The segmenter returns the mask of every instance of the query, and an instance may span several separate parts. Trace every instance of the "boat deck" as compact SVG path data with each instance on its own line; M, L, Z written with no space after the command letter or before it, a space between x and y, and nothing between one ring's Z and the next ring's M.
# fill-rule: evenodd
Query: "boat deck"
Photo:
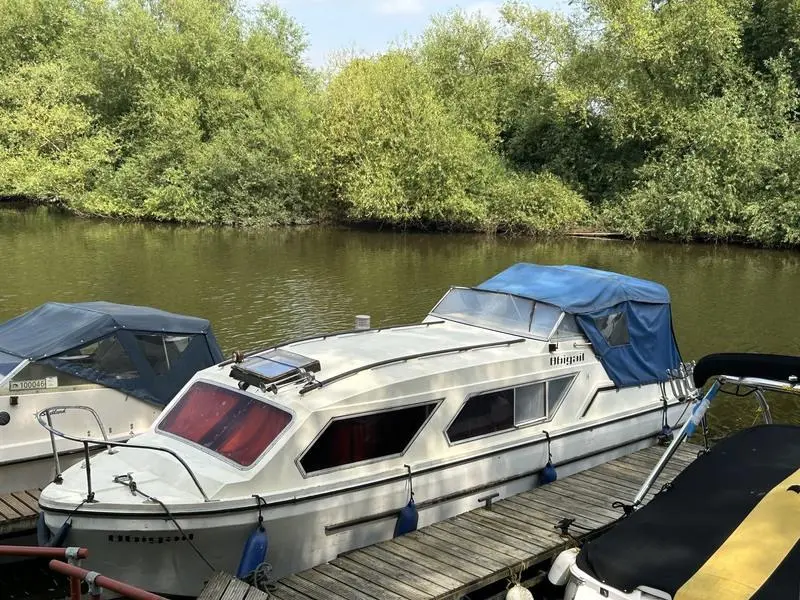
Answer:
M34 531L39 513L38 501L40 493L40 489L31 489L8 494L0 495L0 536L16 535Z
M564 519L575 519L569 531L577 541L605 530L621 516L622 511L611 506L614 501L629 503L664 451L664 447L650 447L569 476L563 479L493 503L490 508L479 508L400 537L346 553L329 562L278 581L270 597L282 600L432 600L456 599L539 565L545 570L549 560L574 542L560 533L559 523ZM227 575L218 572L200 596L200 600L260 600L255 589ZM699 447L684 443L673 457L646 498L646 503L696 457Z

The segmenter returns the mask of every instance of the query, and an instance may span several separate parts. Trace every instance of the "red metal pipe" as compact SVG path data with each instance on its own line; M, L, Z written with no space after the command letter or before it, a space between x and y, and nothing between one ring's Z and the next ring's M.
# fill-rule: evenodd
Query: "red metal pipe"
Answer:
M102 575L97 575L93 582L99 587L121 595L132 600L167 600L161 596L146 591ZM86 580L86 576L91 574L92 572L85 569L56 560L51 560L49 565L52 570L61 574Z
M0 545L0 556L28 557L35 558L45 558L66 560L68 557L68 548L56 548L33 546L20 546ZM88 557L88 550L80 547L77 551L77 558L82 559Z
M69 577L70 589L70 593L69 600L81 600L81 579L74 577Z

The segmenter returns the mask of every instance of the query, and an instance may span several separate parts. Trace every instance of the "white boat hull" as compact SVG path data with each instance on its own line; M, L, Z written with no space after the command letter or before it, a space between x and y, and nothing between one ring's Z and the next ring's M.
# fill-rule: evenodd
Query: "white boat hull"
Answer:
M161 594L197 595L213 571L198 555L198 551L215 569L235 573L247 538L257 525L256 509L224 511L222 502L215 513L179 514L177 522L196 548L196 552L171 521L164 517L79 513L74 516L67 544L88 547L91 551L86 567ZM395 479L336 494L330 494L295 502L280 502L263 510L264 524L269 536L268 560L276 577L283 577L333 559L341 553L392 538L397 512L408 500L408 481ZM481 506L477 499L496 492L501 498L527 491L537 484L537 472L543 467L541 443L536 443L414 475L415 500L420 508L419 527L424 526ZM558 463L558 477L564 477L655 443L655 435L661 430L661 410L649 410L638 414L574 431L553 440L552 451ZM55 531L64 521L65 515L47 511L46 522ZM683 405L676 404L670 408L670 422L681 414ZM208 510L208 504L200 504L197 511ZM444 497L448 499L429 505L430 501ZM368 522L349 523L361 519Z
M125 441L147 429L161 412L160 407L113 389L95 385L88 385L67 389L63 388L45 392L19 393L14 396L16 404L11 404L10 397L0 393L0 405L7 406L4 410L10 414L11 420L7 425L0 427L0 495L28 489L42 488L54 480L55 470L50 434L36 421L35 414L46 408L75 405L88 406L98 413L108 438L113 441ZM102 439L102 435L95 420L89 412L72 410L53 415L53 427L67 434ZM61 471L83 459L83 445L56 436L56 447L59 452Z

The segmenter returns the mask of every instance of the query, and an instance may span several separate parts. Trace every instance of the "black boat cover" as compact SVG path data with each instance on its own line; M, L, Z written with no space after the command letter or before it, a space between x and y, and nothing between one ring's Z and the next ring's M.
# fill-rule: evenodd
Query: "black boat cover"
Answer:
M718 353L705 356L698 361L693 372L693 376L696 388L701 388L711 378L718 375L726 375L736 377L752 377L787 382L791 376L800 377L800 357L794 356L753 353Z
M774 600L800 597L800 426L782 425L761 425L738 432L720 442L684 470L667 489L656 495L650 503L622 520L607 533L587 543L578 554L577 566L595 579L627 593L644 586L667 592L676 600L722 599L739 600Z

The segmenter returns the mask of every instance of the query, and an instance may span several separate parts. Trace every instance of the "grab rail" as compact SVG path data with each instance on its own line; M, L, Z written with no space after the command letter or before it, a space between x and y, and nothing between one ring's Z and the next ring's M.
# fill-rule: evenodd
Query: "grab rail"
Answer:
M83 444L87 479L87 495L86 502L95 502L91 482L91 472L89 444L106 445L110 454L114 452L112 447L121 447L154 451L168 454L177 460L187 472L206 503L211 501L190 466L172 449L134 444L127 442L116 442L108 440L103 429L104 440L98 440L91 438L81 438L68 435L53 428L50 416L52 411L64 412L69 409L78 410L86 410L92 413L99 419L96 412L88 406L60 406L45 408L36 415L37 420L41 426L50 432L51 440L57 467L56 483L61 479L61 474L58 461L58 456L54 436ZM42 417L47 417L47 423L43 422Z
M329 338L353 334L361 334L419 327L428 327L432 325L444 324L444 320L433 321L363 329L342 330L323 334L317 334L296 338L270 346L246 351L245 353L241 354L241 358L247 358L257 354L265 353L269 351L300 343L316 340L325 340ZM217 364L219 368L224 367L237 361L236 356Z
M308 384L298 391L301 396L313 390L321 388L364 371L396 363L405 362L411 360L447 354L464 352L474 350L514 344L527 341L526 338L512 338L514 339L457 347L447 348L386 359L367 364L338 374L324 380L319 380Z
M768 403L763 393L764 389L780 392L800 393L800 387L795 376L787 382L757 378L719 375L703 397L693 398L696 403L689 417L650 473L636 495L632 505L633 509L640 508L643 500L658 478L666 465L678 449L679 445L693 434L703 420L712 401L719 392L723 385L730 384L749 387L754 389L754 394L758 400L766 424L772 424L772 418Z

